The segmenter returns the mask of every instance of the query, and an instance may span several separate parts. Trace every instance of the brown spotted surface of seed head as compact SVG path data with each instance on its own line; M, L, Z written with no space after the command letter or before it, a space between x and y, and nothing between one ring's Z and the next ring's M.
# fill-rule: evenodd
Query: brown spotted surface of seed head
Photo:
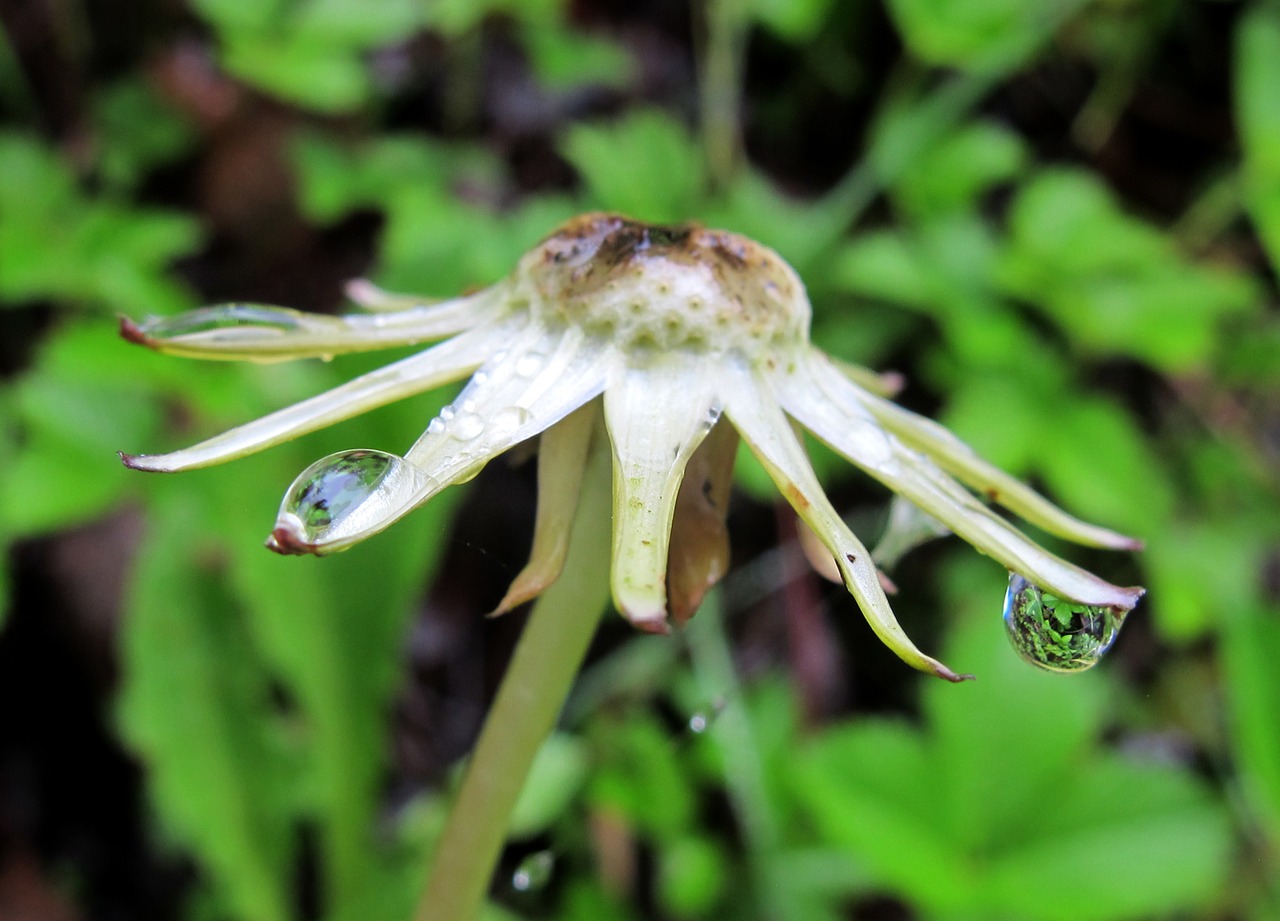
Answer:
M556 325L577 325L590 335L612 338L622 349L689 348L702 351L738 350L756 356L770 346L806 342L811 309L801 280L774 251L739 235L694 224L650 225L613 214L593 213L577 217L561 226L523 258L513 279L515 297L528 302L535 318Z

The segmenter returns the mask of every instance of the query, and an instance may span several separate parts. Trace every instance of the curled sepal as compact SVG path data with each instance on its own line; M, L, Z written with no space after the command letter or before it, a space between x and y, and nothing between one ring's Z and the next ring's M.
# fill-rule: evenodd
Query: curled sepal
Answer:
M534 535L529 561L512 582L506 594L490 616L501 615L541 594L560 576L566 559L572 523L576 512L592 434L599 414L595 401L575 411L541 435L538 459L538 491Z
M696 611L708 591L720 581L728 570L730 555L729 535L726 523L734 462L739 441L736 431L728 423L717 423L691 457L682 480L675 507L668 558L668 602L673 620L683 626Z
M272 533L266 542L269 549L282 554L325 554L343 550L385 528L414 508L422 496L435 485L432 479L402 458L386 452L371 450L350 450L331 455L311 465L298 476L285 495Z
M847 589L853 595L873 631L896 654L910 666L956 683L972 676L957 673L917 648L896 620L870 554L836 512L825 495L800 442L773 395L767 392L752 372L742 369L725 387L725 412L802 520L814 531L835 561Z

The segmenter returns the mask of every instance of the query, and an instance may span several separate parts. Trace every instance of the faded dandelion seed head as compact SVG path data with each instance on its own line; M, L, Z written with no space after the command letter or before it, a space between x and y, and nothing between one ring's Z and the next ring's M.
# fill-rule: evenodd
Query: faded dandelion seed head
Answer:
M122 456L127 466L152 471L184 470L234 459L413 394L466 378L467 384L402 455L362 448L323 458L301 473L285 494L268 546L279 552L322 554L342 550L381 531L449 486L470 479L492 459L520 442L539 439L539 500L531 558L498 607L502 612L535 596L560 575L589 452L608 449L613 465L611 588L617 609L641 629L660 632L687 619L728 567L727 503L739 439L761 463L806 526L804 544L820 571L845 583L877 635L910 665L954 681L962 677L916 648L896 621L872 555L833 508L819 483L795 429L800 425L928 517L931 532L950 531L1054 597L1124 612L1143 592L1111 584L1044 550L987 505L995 502L1049 533L1090 546L1134 549L1138 541L1074 518L979 457L944 428L889 401L885 377L832 360L809 343L810 306L801 280L774 251L738 235L695 225L653 226L610 214L586 214L564 224L525 255L510 276L473 295L437 303L383 292L363 281L348 292L367 311L337 318L260 305L228 304L173 318L121 323L127 340L187 357L272 361L433 342L429 348L329 391L183 450L161 455Z
M625 350L664 349L718 352L737 350L750 354L769 347L799 347L807 341L811 310L800 279L775 252L742 236L695 225L655 226L608 214L586 214L566 223L521 259L513 278L513 296L528 299L531 313L549 324L574 325Z

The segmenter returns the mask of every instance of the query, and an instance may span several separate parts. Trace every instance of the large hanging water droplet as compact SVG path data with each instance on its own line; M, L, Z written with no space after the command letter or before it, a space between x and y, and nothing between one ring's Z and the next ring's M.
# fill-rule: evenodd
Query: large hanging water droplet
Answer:
M1011 644L1025 660L1044 669L1061 672L1081 671L1096 665L1110 648L1116 639L1126 611L1108 606L1087 605L1059 597L1035 585L1019 575L1011 573L1004 605L1004 621Z
M517 867L512 876L512 887L520 892L530 892L542 889L550 882L554 868L555 858L553 853L549 850L541 850L526 856Z
M396 455L374 450L353 450L331 455L310 466L293 483L282 502L275 529L267 545L280 553L322 553L342 549L384 527L411 507L420 493L429 485L429 479L415 467Z

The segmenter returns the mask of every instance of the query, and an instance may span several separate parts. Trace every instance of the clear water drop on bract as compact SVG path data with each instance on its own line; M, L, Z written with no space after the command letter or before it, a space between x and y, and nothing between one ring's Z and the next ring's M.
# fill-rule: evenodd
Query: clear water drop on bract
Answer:
M485 423L481 416L473 412L464 411L458 414L452 421L449 430L452 435L459 440L464 441L472 440L482 434L485 428Z
M306 543L322 545L373 532L398 515L414 494L425 486L426 478L402 458L385 452L373 450L352 450L328 456L312 465L297 478L284 499L280 511L281 519L291 515L300 532L297 536Z
M232 329L254 329L269 332L280 332L300 328L302 318L296 311L249 304L229 304L220 306L206 307L165 318L149 319L140 325L141 332L149 338L160 340Z
M553 853L549 850L542 850L530 854L521 861L512 875L512 887L521 892L530 892L542 889L550 882L554 870L555 858Z
M1004 604L1004 620L1008 636L1014 648L1025 660L1038 667L1057 672L1076 672L1086 670L1097 664L1114 643L1126 612L1112 607L1088 605L1061 598L1035 585L1020 575L1011 574Z
M519 356L516 361L514 370L516 375L520 377L531 377L541 370L546 361L546 356L536 351L530 351Z

